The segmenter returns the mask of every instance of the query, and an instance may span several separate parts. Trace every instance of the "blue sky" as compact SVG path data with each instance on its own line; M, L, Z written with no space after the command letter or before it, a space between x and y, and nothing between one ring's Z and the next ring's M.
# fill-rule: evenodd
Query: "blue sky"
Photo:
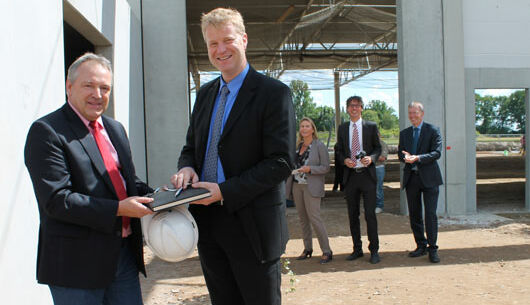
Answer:
M384 101L395 110L397 115L399 99L397 71L384 71L380 72L374 72L340 87L340 102L342 106L347 98L353 95L361 96L366 103L375 100L380 100ZM288 84L291 79L297 78L306 81L311 89L311 93L315 102L319 105L324 105L334 107L334 102L333 75L331 70L305 73L300 78L301 72L299 71L291 73L286 72L280 79Z
M353 95L360 95L366 103L374 100L380 100L385 101L388 105L394 109L397 116L399 109L398 76L397 71L378 71L367 75L341 87L340 92L340 102L342 107L346 99ZM333 73L331 70L306 70L302 71L286 71L279 79L288 85L291 80L295 79L299 79L308 83L314 102L318 105L324 105L334 107ZM496 96L505 96L509 95L515 91L514 89L480 89L475 92L483 96L487 95ZM219 75L219 71L210 73L201 73L201 83L203 84ZM192 90L191 97L192 105L193 105L196 93Z

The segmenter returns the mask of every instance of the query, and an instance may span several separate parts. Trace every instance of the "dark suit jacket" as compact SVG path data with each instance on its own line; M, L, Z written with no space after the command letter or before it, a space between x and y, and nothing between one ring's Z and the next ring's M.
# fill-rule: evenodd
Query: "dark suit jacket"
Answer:
M104 288L110 284L115 274L121 246L121 217L117 217L118 199L93 136L69 105L65 103L63 107L34 122L29 131L25 147L25 162L31 177L39 207L40 221L37 266L37 278L40 283L78 288ZM122 168L121 172L126 182L128 196L144 194L150 190L148 186L137 179L132 161L129 143L123 126L115 120L104 116L103 120L105 128L118 154ZM131 218L132 233L130 245L134 252L138 269L145 274L140 223L139 219Z
M374 182L377 182L375 164L381 153L381 147L379 139L377 126L376 123L362 119L362 148L372 160L372 162L368 167L369 172ZM344 172L343 177L344 185L346 185L351 172L350 168L344 166L344 160L351 157L351 150L349 142L349 129L350 121L348 121L339 125L337 144L337 157L336 164L342 165Z
M287 225L285 215L285 180L290 174L294 164L295 136L294 109L292 105L290 89L282 83L257 72L251 66L244 81L224 127L218 146L218 152L227 181L219 184L224 200L224 207L230 213L235 213L250 240L254 251L259 261L267 261L278 258L284 251L288 240ZM178 164L178 168L192 167L200 176L206 151L209 128L214 102L220 86L220 79L218 78L202 86L197 95L186 139ZM202 213L210 207L191 205L190 210L201 229Z
M425 187L432 187L440 185L443 183L441 173L437 161L441 157L442 143L442 139L438 128L428 123L424 122L423 123L418 141L418 145L416 153L419 157L419 160L416 164L418 168L420 178ZM404 150L410 153L412 151L413 141L413 127L411 126L400 132L398 151L398 156L401 162L404 162L404 156L401 152ZM403 188L406 187L411 174L412 164L405 163L403 174Z

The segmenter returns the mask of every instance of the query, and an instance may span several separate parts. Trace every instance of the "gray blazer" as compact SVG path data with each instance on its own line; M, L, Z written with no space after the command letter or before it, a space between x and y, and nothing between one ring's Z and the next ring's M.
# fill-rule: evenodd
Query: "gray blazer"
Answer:
M324 197L325 193L324 187L325 183L325 174L329 172L330 166L329 154L326 145L317 139L314 139L312 143L307 161L307 165L311 167L311 172L307 176L307 183L310 194L314 197ZM291 200L293 199L292 192L293 177L291 174L286 181L286 195L287 199Z

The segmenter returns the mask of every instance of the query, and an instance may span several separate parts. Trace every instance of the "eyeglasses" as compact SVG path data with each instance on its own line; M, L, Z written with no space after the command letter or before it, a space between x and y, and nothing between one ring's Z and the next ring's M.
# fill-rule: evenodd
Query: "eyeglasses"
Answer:
M360 108L363 106L360 104L349 104L348 107L356 108Z

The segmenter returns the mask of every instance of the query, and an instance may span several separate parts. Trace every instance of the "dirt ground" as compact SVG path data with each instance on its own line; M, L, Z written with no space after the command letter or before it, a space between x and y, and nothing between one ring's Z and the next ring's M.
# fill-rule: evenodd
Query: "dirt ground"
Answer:
M373 265L368 262L368 255L353 262L344 260L352 249L345 203L340 194L332 194L323 202L321 214L327 227L334 256L333 261L321 266L318 261L321 254L315 237L314 241L315 257L304 261L294 260L303 250L298 216L294 208L288 208L287 217L289 225L290 239L283 261L288 261L293 274L289 275L283 268L282 285L282 304L290 305L317 304L530 304L530 214L524 211L524 164L521 157L484 154L477 157L477 186L478 214L455 218L440 217L439 248L441 263L431 264L427 257L409 258L406 253L415 247L407 217L399 214L399 173L395 173L396 165L389 164L385 181L385 212L378 215L381 263ZM145 248L148 278L141 278L145 305L164 304L206 305L210 303L197 255L178 263L168 263L156 258ZM363 230L363 246L366 254L368 242Z

